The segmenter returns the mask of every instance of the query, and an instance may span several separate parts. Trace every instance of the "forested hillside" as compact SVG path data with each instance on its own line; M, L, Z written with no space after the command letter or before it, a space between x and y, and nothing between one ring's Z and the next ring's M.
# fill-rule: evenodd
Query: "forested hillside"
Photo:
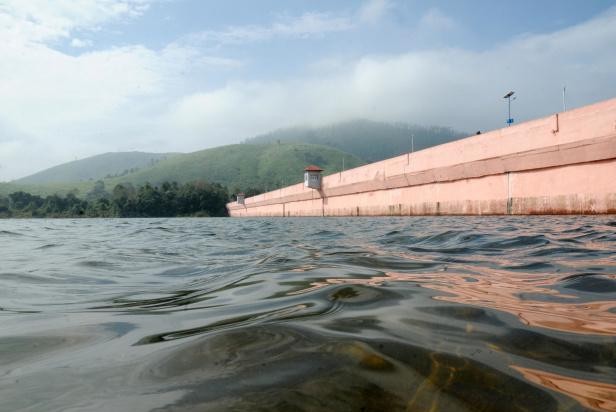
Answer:
M224 146L186 154L177 154L161 160L146 168L115 176L99 179L109 188L128 183L137 186L146 184L159 185L165 182L172 181L181 184L197 181L204 181L221 184L229 188L230 192L243 191L251 193L270 190L302 181L304 167L310 164L320 165L327 174L342 170L343 164L346 169L358 166L364 163L361 159L333 148L314 145L294 143L273 144L241 144ZM97 180L87 180L33 185L14 182L0 184L0 196L20 191L43 196L55 194L65 195L71 193L83 199L94 187Z
M141 184L148 182L155 184L165 181L176 181L180 183L201 179L226 185L231 189L246 190L255 186L265 191L302 181L304 167L310 164L320 165L327 174L342 170L343 158L346 168L356 167L364 163L361 159L329 147L296 143L276 144L247 144L229 145L181 155L162 161L151 168L121 177L105 180L110 185L126 182Z
M42 196L71 194L84 199L95 187L95 183L100 180L109 189L119 184L144 185L148 183L155 186L171 181L183 184L198 181L218 183L228 188L231 193L242 191L253 193L271 190L302 181L303 167L313 163L323 168L325 175L387 158L410 151L412 146L415 151L464 137L464 133L454 131L448 128L413 126L363 120L357 120L321 127L299 127L279 130L249 139L243 143L218 147L184 154L162 154L135 152L125 153L108 153L63 164L9 183L0 183L0 196L20 191Z

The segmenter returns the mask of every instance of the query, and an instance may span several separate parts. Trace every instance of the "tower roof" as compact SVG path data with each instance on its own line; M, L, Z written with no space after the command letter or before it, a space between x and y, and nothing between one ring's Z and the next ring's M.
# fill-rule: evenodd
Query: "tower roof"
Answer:
M314 165L309 165L304 169L305 171L314 172L320 172L324 170L319 167Z

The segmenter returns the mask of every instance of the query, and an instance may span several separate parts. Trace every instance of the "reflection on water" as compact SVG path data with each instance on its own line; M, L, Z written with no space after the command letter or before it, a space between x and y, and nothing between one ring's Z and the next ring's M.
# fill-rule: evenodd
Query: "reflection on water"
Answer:
M513 366L513 368L520 372L527 380L568 395L580 402L580 404L587 408L600 411L612 411L616 410L616 384L612 384L561 376L553 373L527 368Z
M228 410L331 411L616 411L616 221L610 217L507 217L491 218L443 217L439 218L245 219L28 220L0 221L1 262L0 271L0 411L224 411Z
M458 273L435 273L409 274L388 272L383 275L366 278L330 278L317 282L312 282L310 288L292 293L293 294L304 293L331 285L350 284L361 284L373 286L381 286L389 282L410 282L446 293L434 298L440 300L488 308L507 312L519 318L524 324L566 332L587 334L616 336L616 300L569 302L571 300L576 300L577 296L569 293L565 295L558 290L549 288L557 285L568 279L542 274L522 274L493 269L473 268L478 276ZM595 275L585 284L592 287L592 291L605 292L616 285L616 275Z

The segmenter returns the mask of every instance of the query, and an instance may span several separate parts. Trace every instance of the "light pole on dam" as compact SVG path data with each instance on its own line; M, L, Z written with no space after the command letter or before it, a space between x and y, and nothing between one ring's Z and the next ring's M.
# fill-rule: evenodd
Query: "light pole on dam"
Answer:
M515 93L514 91L510 91L504 96L502 97L508 100L508 113L507 122L508 126L512 126L511 125L514 121L513 117L512 119L511 116L511 98L514 94ZM513 99L515 100L515 96Z

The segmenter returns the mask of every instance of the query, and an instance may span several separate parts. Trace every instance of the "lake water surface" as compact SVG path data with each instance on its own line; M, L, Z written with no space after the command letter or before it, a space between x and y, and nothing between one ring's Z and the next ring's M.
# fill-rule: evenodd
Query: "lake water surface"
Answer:
M595 217L431 217L403 218L0 220L0 411L557 411L616 410L616 216Z

